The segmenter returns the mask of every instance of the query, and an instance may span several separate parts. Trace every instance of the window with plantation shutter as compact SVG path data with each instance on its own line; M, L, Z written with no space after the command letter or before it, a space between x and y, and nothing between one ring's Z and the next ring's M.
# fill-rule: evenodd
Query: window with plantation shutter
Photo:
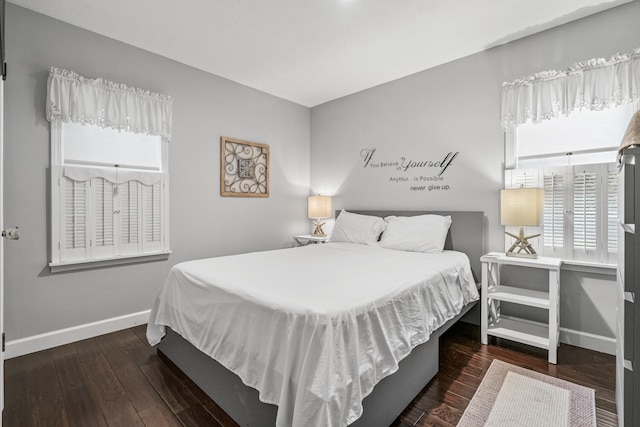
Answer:
M84 161L79 163L74 159L67 161L65 156L61 157L61 164L52 166L52 257L52 271L82 268L100 263L115 264L142 257L158 258L169 253L168 238L168 222L166 214L168 210L167 175L163 170L163 162L152 163L147 158L144 165L137 165L135 158L128 157L126 152L119 157L129 166L114 165L106 167L101 156L94 164L90 164L91 154L89 149L83 152ZM155 153L161 143L158 137L156 143L149 139L142 147L152 147ZM66 141L73 138L74 132L67 133L61 132L61 146ZM88 127L81 132L84 137L94 131L100 133L101 129ZM110 138L118 138L124 132L109 133ZM109 155L118 157L115 148Z
M618 183L616 163L559 167L516 169L505 171L505 188L511 188L516 184L543 188L544 192L541 220L541 228L527 227L527 231L531 234L538 232L542 234L542 247L534 249L539 253L546 256L558 257L568 260L601 263L615 263L617 248L617 215Z
M50 68L47 84L46 118L50 122L51 148L51 225L51 259L49 264L52 272L144 261L166 259L170 253L169 238L169 225L168 148L171 137L172 97L100 78L87 78L69 70Z
M536 169L540 171L539 186L545 188L542 227L544 254L575 261L599 264L617 262L617 233L618 185L616 165L616 155L628 123L640 106L637 88L632 78L635 55L617 55L609 59L595 59L577 63L562 71L545 71L510 82L504 82L502 86L502 126L505 133L505 175L515 176L526 170L529 176ZM513 180L505 180L505 189L513 184Z

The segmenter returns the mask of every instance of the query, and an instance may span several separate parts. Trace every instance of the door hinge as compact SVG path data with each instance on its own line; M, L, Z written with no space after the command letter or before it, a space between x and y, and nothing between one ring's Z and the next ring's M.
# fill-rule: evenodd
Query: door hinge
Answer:
M5 350L5 334L3 331L2 336L2 352L6 351Z

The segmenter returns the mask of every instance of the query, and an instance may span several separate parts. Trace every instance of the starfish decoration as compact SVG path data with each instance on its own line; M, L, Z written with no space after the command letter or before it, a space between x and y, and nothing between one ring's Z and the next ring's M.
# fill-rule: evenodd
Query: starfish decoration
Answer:
M515 235L506 231L506 234L516 239L516 240L507 252L507 255L511 254L514 255L535 257L537 254L534 249L528 241L528 239L534 238L539 236L542 234L537 234L526 236L524 234L524 227L521 227L519 231L519 235Z

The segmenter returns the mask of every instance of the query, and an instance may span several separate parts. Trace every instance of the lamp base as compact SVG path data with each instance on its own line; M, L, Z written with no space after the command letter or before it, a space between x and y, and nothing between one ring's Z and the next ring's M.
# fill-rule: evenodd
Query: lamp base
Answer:
M322 228L323 225L325 225L325 223L320 223L320 222L319 218L318 220L313 222L314 226L315 224L315 229L313 233L312 232L312 236L317 237L325 237L327 236L324 232Z
M527 258L537 258L538 255L532 246L528 241L529 239L540 236L540 234L536 234L528 236L524 236L524 227L520 227L518 236L508 232L504 233L508 235L516 239L516 240L509 249L506 253L507 256Z

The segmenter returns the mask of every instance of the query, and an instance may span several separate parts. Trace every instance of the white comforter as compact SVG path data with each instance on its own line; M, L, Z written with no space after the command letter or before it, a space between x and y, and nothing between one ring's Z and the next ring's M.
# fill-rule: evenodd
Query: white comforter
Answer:
M258 390L261 401L277 405L277 426L316 427L343 426L353 422L362 415L362 401L379 381L397 370L399 362L416 346L428 340L431 332L459 313L464 305L479 298L467 255L447 250L440 255L398 251L348 243L329 243L317 245L184 262L173 267L154 304L147 331L149 342L156 345L164 335L164 327L169 326L199 349L238 375L244 383Z

